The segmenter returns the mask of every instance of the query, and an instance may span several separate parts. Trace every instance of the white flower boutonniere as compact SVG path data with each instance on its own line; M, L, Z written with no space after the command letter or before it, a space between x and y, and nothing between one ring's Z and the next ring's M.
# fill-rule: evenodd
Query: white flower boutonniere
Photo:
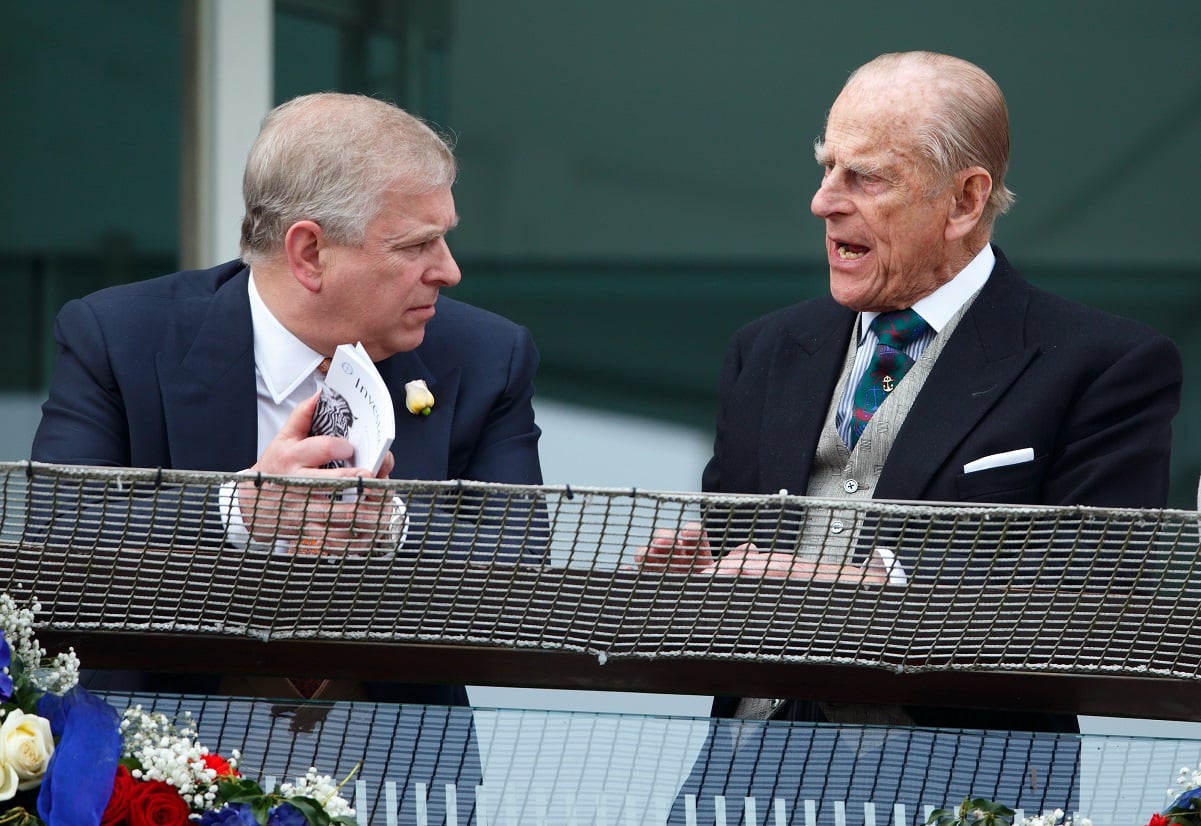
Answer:
M413 415L429 415L435 403L434 398L425 381L419 379L405 383L406 401L406 407Z

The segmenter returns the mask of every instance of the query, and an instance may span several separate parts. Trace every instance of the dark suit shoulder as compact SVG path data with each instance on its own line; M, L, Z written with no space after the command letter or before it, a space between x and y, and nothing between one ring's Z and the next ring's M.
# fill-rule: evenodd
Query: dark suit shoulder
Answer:
M436 307L436 313L427 326L425 337L417 352L425 359L453 359L468 367L475 365L485 367L499 363L507 363L519 342L531 340L527 329L496 313L440 295Z
M1014 296L1022 297L1025 303L1024 333L1027 343L1041 345L1044 350L1057 347L1077 348L1084 347L1113 351L1123 351L1156 338L1175 350L1175 346L1163 335L1145 323L1066 298L1042 289L1026 281L1010 264L1001 252L997 250L997 266L971 312L977 316L992 312L994 305L1013 306Z
M815 352L834 332L846 333L857 314L837 304L830 296L826 295L772 311L744 325L730 339L728 352L737 351L752 359L757 355L768 357L786 340L798 344L807 352ZM840 344L845 343L840 335Z
M90 294L82 299L87 303L104 306L124 304L141 299L183 299L208 297L216 292L220 287L246 269L246 265L239 261L233 261L208 269L183 271L102 289Z
M436 314L427 327L427 334L431 332L437 335L478 335L482 336L507 335L515 335L523 328L511 320L494 312L443 295L438 298Z

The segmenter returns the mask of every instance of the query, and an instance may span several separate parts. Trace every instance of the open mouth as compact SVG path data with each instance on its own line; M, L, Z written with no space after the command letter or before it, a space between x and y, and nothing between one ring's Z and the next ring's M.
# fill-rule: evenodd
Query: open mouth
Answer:
M839 257L844 260L853 260L861 258L869 251L869 247L843 242L836 242L835 248Z

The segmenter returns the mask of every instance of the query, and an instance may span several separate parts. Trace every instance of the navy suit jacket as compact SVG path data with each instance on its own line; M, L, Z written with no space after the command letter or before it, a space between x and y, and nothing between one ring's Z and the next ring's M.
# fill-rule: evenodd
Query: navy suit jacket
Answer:
M64 305L56 321L57 358L52 383L31 451L34 461L81 465L231 471L249 468L258 457L256 383L247 268L238 261L210 269L184 272L104 290ZM532 400L538 355L528 331L499 316L441 296L420 348L390 357L377 365L397 401L393 478L429 480L459 479L520 484L542 483ZM461 703L466 699L461 687L374 686L373 698L410 702ZM414 416L404 407L404 383L424 378L437 401L430 416ZM209 538L221 539L219 516L210 513ZM179 683L180 691L206 690L191 679ZM159 678L151 687L172 691L177 683ZM89 521L65 514L72 531ZM152 538L156 527L145 526Z
M185 272L107 289L64 305L54 326L58 352L51 388L33 444L34 461L75 464L224 471L247 469L257 460L257 409L252 325L247 288L249 270L237 261L206 270ZM458 479L521 484L542 483L532 400L538 354L527 330L495 314L441 296L422 344L414 351L395 354L377 365L397 401L393 478L432 480ZM424 378L437 400L430 416L413 416L403 405L405 382Z
M1026 283L998 249L995 269L946 344L896 437L872 497L884 499L1015 504L1165 507L1169 483L1170 423L1179 406L1183 367L1175 344L1144 325L1056 297ZM745 326L731 340L722 368L714 454L703 474L703 490L728 493L804 493L828 410L842 370L857 314L827 296L778 310ZM941 710L910 711L920 724L980 727L990 722L1012 728L1060 728L1074 726L1073 720ZM963 465L987 455L1031 447L1034 461L966 474ZM795 703L785 716L816 720L809 703ZM720 697L714 713L729 714L736 701ZM725 545L747 540L747 536L717 537Z

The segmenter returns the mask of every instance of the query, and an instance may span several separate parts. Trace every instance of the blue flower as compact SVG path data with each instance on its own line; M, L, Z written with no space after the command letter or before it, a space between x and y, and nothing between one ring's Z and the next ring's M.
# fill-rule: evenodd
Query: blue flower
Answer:
M1184 792L1173 802L1167 811L1186 810L1193 808L1201 808L1201 786Z
M8 670L11 664L12 656L11 649L2 630L0 630L0 702L8 701L12 696L14 688L13 680Z
M235 803L225 805L222 809L206 811L202 815L199 822L202 826L258 826L249 804Z
M267 826L308 826L308 820L302 811L288 803L284 802L275 807L269 812Z

